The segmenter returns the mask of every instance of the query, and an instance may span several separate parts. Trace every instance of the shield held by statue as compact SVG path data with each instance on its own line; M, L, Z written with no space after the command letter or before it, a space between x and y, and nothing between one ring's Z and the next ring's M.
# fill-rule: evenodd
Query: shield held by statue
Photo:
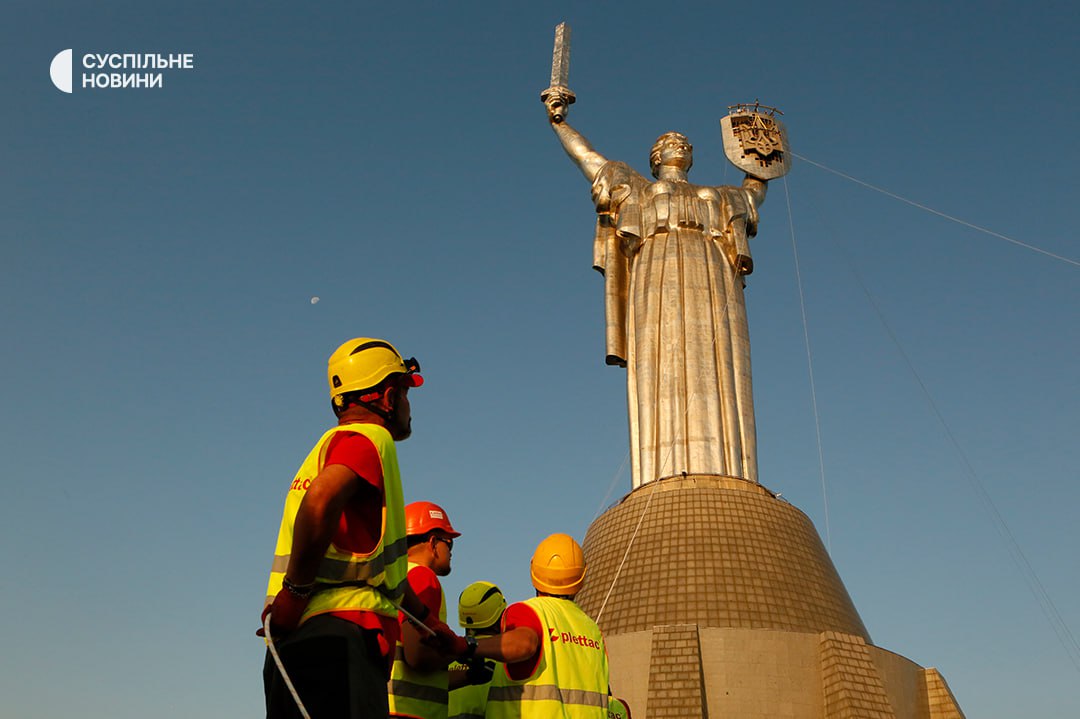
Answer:
M727 157L737 168L761 180L770 180L786 175L790 167L790 151L786 130L774 114L736 107L731 113L720 120L724 150Z

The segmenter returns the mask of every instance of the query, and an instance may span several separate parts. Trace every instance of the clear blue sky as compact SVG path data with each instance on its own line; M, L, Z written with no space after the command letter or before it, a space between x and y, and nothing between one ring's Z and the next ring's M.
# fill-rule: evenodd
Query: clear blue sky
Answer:
M408 498L442 502L463 533L446 586L452 599L471 580L494 579L515 599L528 594L527 560L538 539L555 530L582 536L599 509L628 491L624 373L603 365L602 279L590 269L593 216L587 185L549 132L538 94L547 84L554 24L567 19L573 28L571 121L605 154L646 171L648 148L662 130L682 129L695 144L694 180L707 185L739 180L722 153L718 121L732 102L760 100L783 109L795 152L900 195L1064 257L1080 259L1075 229L1080 11L1068 3L840 3L562 4L174 2L15 2L0 9L0 369L0 454L6 474L0 512L0 695L6 717L258 717L263 644L254 637L284 493L300 460L330 421L324 361L347 336L384 336L421 360L428 383L413 395L415 437L399 447ZM1080 634L1080 441L1080 268L937 217L799 161L785 181L770 185L748 290L762 479L827 530L790 228L799 248L821 424L832 556L876 644L942 671L969 717L1073 719L1080 714L1078 675L972 486L969 464L1072 631ZM168 74L163 89L58 92L49 81L49 61L63 48L83 52L191 52L196 69ZM919 381L950 428L942 429Z

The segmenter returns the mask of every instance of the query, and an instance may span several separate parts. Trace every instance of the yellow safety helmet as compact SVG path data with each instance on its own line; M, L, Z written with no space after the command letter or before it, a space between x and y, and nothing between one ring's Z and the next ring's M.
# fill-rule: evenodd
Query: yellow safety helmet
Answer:
M488 581L479 581L471 584L460 593L458 614L460 626L467 629L482 630L487 629L497 624L507 606L507 602L499 587Z
M609 695L608 716L609 719L631 719L631 715L628 704L623 700Z
M400 353L387 341L369 338L356 338L343 343L328 359L328 379L331 396L340 407L338 397L346 393L373 388L392 374L402 374L405 378L405 386L418 387L423 384L423 378L419 373L419 364L415 358L403 359Z
M534 587L544 593L561 596L574 596L581 590L586 570L585 560L582 548L573 538L565 534L557 533L551 535L539 543L530 563L531 580Z

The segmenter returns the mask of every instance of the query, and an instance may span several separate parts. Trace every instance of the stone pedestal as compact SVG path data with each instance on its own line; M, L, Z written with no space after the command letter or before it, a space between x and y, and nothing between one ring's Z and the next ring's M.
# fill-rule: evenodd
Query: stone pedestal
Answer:
M964 716L940 674L874 645L809 518L756 483L730 477L690 476L671 478L643 485L595 520L583 542L589 569L577 603L598 621L606 637L615 694L628 700L635 719L730 717L821 719L865 717L907 719L958 719Z

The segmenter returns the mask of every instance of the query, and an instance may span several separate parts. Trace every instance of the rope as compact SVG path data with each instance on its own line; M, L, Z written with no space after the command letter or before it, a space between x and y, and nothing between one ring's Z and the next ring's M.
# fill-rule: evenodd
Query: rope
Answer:
M263 625L265 636L265 641L273 659L303 718L304 719L311 719L299 695L292 682L278 653L272 638L270 627L271 613L268 612L264 618Z
M617 583L635 540L646 516L659 480L653 480L648 483L653 485L649 492L647 500L631 537L627 544L626 549L595 619L598 625L608 601ZM671 443L661 469L661 476L663 476L663 471L668 465L674 450L675 441ZM688 399L683 419L688 415L690 405L696 396L696 390ZM677 433L674 440L678 440L680 435ZM725 306L725 317L727 312L727 306Z
M627 544L626 549L595 619L598 625L608 601L617 583L635 540L642 525L660 480L652 480L648 483L654 485L650 490L644 507L630 539ZM671 443L661 469L661 476L668 465L674 450L675 442ZM689 398L683 415L684 419L688 414L690 405L696 396L696 390ZM680 436L677 432L674 439L678 440ZM727 313L727 305L725 305L725 318ZM704 375L704 367L701 374Z
M623 457L622 462L615 474L611 474L611 481L609 481L607 493L604 494L604 499L600 500L599 506L596 507L596 511L592 519L589 520L589 524L593 524L597 517L604 512L608 502L611 498L611 492L615 491L615 486L627 464L625 463L630 462L630 453L628 450Z
M925 211L956 223L1052 258L1075 266L1080 267L1080 261L1065 257L1005 235L947 214L856 178L793 152L793 156L816 167L844 178L855 183Z
M803 285L801 275L800 265L792 214L789 189L786 176L783 183L787 205L794 260L796 278L799 296L808 366L811 400L815 426L819 463L820 478L823 501L827 551L831 554L831 538L825 468L823 456L823 446L821 434L820 417L816 394L816 386L813 369L813 363Z
M272 638L270 628L271 614L269 611L263 621L263 626L265 637L265 642L278 669L303 718L304 719L311 719L278 653ZM437 633L407 610L400 604L381 591L381 587L373 587L385 597L405 616L408 621L428 635L434 637Z
M622 570L627 560L632 547L649 508L653 496L656 492L657 480L650 482L654 485L650 491L642 512L636 525L633 533L626 547L623 557L615 574L595 619L598 626L609 599L616 585Z

